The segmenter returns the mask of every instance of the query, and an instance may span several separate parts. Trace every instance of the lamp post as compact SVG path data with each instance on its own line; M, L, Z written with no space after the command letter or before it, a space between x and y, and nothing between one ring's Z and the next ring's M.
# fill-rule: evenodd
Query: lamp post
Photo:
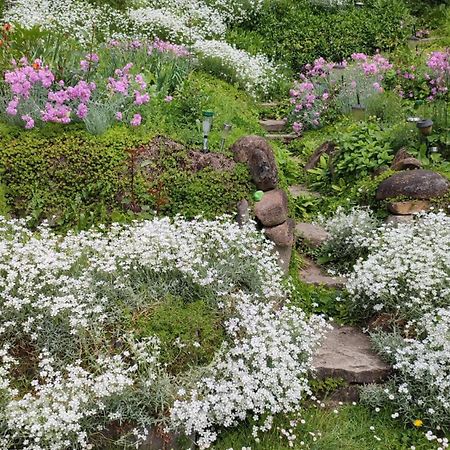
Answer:
M203 131L203 152L206 153L208 152L208 137L212 127L213 118L214 114L212 111L205 111L202 113L203 119L202 127Z
M224 148L225 143L228 136L232 128L232 125L230 124L225 123L223 126L222 135L222 137L220 149L222 151Z

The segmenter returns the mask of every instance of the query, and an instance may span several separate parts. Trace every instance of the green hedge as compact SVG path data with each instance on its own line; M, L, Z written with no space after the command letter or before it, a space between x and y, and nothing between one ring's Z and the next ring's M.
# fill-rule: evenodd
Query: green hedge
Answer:
M339 61L355 52L375 53L376 49L391 50L406 40L412 33L411 19L408 8L403 0L364 0L364 7L326 8L313 5L307 0L272 0L266 4L256 23L247 24L230 32L228 38L239 46L254 52L259 50L269 54L280 62L285 63L295 70L300 70L303 64L310 63L320 57L330 60Z

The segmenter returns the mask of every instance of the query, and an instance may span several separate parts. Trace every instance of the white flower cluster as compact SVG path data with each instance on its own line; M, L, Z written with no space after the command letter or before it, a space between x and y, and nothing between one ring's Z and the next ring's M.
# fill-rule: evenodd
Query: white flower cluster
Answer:
M254 301L251 297L238 296L236 306L237 314L226 325L228 334L233 337L233 345L229 348L224 348L212 367L211 372L200 381L195 389L187 394L186 398L176 401L172 410L173 423L184 427L187 434L198 433L200 448L209 448L216 438L215 426L231 427L250 415L254 418L299 410L301 400L310 394L307 377L311 367L311 357L324 328L323 319L317 317L307 320L303 311L293 307L284 307L277 309L273 303L264 304ZM267 416L262 429L271 428Z
M396 313L405 318L419 318L435 307L450 305L450 217L442 213L431 213L417 216L413 224L402 224L395 228L387 226L381 227L368 243L370 253L366 259L358 261L349 277L346 287L350 295L353 307L358 314L366 317L380 311Z
M228 339L216 356L211 367L199 372L210 374L198 382L197 393L177 402L172 413L174 423L188 431L199 431L201 444L204 448L216 438L212 427L233 424L249 415L294 410L308 390L306 380L312 350L319 337L323 322L320 318L307 319L300 309L280 305L289 295L283 284L283 275L273 254L273 247L250 222L242 227L222 218L211 221L164 218L124 225L114 224L111 228L58 236L44 225L35 232L28 231L24 221L0 219L0 423L1 447L5 449L60 450L71 448L90 448L89 432L107 425L107 418L128 413L129 409L109 406L115 396L134 405L142 405L142 397L161 382L165 386L161 396L171 395L169 387L163 383L169 377L158 361L159 349L154 336L138 341L118 329L124 312L142 311L153 297L160 301L173 290L189 297L205 295L210 303L224 309ZM153 422L155 411L139 407L133 418L139 426ZM31 365L31 378L19 386L14 375L26 363ZM39 364L32 366L36 352L41 355ZM178 384L186 381L182 374Z
M271 86L279 81L279 69L264 55L253 56L228 44L224 40L228 24L248 19L258 12L262 5L263 0L217 0L210 2L203 0L152 0L136 1L134 7L122 12L106 6L94 6L83 0L18 0L5 12L4 20L20 24L26 28L38 26L44 29L59 31L73 36L82 43L91 43L93 34L103 38L134 39L159 38L179 43L192 45L200 60L204 69L239 85L253 95L268 94Z
M239 85L246 91L254 96L269 94L271 87L279 81L279 76L278 69L266 56L261 54L254 56L223 41L213 40L207 40L203 41L198 41L193 45L193 49L198 56L201 65L205 70Z
M335 257L343 258L348 257L357 258L363 249L366 249L369 245L371 240L375 234L379 223L374 217L370 209L362 207L353 207L348 213L343 207L338 207L332 217L327 218L319 216L317 222L325 228L329 235L329 237L326 242L324 251Z
M68 365L63 372L54 369L54 358L47 354L41 354L39 365L39 379L32 380L33 391L18 399L13 395L18 393L10 390L10 399L5 408L4 415L9 431L5 441L16 442L22 442L21 450L30 450L63 449L70 446L71 442L76 442L78 447L84 449L93 448L89 443L87 434L81 425L85 420L98 414L106 408L105 402L111 397L120 393L133 384L132 374L134 367L128 368L120 356L100 358L98 362L102 368L102 372L98 374L92 374L84 369L79 361L74 365Z
M38 26L43 29L62 32L74 37L82 43L89 42L93 33L99 33L106 37L110 36L111 28L113 23L121 24L121 16L119 12L107 6L95 6L83 0L14 0L9 8L5 10L3 20L7 22L17 23L28 29Z

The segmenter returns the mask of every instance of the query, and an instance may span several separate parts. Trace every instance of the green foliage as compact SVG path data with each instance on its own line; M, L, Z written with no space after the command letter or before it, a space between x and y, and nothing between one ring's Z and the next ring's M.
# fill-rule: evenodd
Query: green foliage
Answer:
M243 165L238 165L235 170L229 171L206 168L195 173L181 172L177 169L168 170L156 182L156 186L162 186L167 196L167 202L161 206L160 212L167 215L181 214L189 219L201 215L206 218L213 218L221 214L233 212L239 200L248 197L253 188L250 182L247 168Z
M321 8L306 0L295 1L291 0L276 0L267 2L256 23L252 22L243 27L245 31L238 33L235 29L230 36L233 42L250 48L254 51L258 48L283 63L287 64L295 70L299 70L303 65L321 57L330 60L339 61L355 52L374 53L376 49L391 50L406 40L410 33L410 16L403 0L370 0L365 2L365 8L356 8L352 5L344 8ZM262 38L256 38L255 26Z
M312 378L309 382L314 395L319 396L321 398L325 397L334 391L346 385L345 381L341 378L334 378L316 379Z
M389 135L380 128L379 124L371 122L366 123L359 123L351 125L344 133L340 134L337 141L338 145L338 150L332 161L332 175L334 179L344 178L346 182L369 175L374 170L389 163L393 157L391 148Z
M190 302L184 302L181 298L167 296L159 302L140 312L133 321L133 327L138 337L157 336L161 343L161 361L168 365L169 372L180 373L186 370L191 366L205 365L209 363L225 338L225 334L222 325L222 318L218 312L202 300L198 300Z

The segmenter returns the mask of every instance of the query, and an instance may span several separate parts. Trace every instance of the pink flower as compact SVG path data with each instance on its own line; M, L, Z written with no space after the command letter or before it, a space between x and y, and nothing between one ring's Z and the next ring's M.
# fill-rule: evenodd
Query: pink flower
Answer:
M173 100L173 97L169 95L168 94L165 98L165 101L169 103Z
M85 103L80 103L77 108L76 115L81 119L87 118L86 117L88 113L88 109Z
M140 114L135 114L132 119L130 123L132 126L136 127L140 125L142 120L142 118Z
M14 97L8 104L6 111L7 114L13 116L17 115L17 108L19 104L19 99L18 97Z
M30 129L34 128L35 124L34 120L33 119L30 115L26 114L28 115L22 115L21 118L23 120L26 122L25 125L25 129Z
M116 112L115 116L116 120L121 121L123 119L123 115L122 112Z
M135 98L134 102L136 105L140 105L148 103L150 99L150 97L148 93L145 93L143 94L138 91L135 91L134 94L135 94Z
M293 131L298 134L300 134L303 128L303 126L302 124L298 122L294 122L292 128L293 126Z

